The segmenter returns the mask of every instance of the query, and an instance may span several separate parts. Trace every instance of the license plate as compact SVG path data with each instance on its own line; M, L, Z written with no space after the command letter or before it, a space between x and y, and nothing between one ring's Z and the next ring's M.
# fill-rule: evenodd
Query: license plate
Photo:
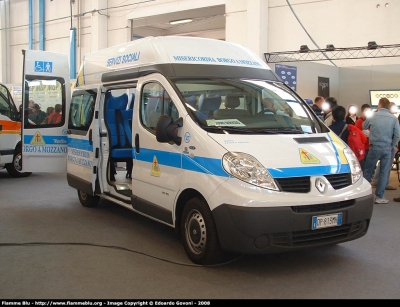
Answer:
M342 223L342 213L336 213L338 214L333 214L317 216L313 216L312 219L312 230L330 227L340 226Z

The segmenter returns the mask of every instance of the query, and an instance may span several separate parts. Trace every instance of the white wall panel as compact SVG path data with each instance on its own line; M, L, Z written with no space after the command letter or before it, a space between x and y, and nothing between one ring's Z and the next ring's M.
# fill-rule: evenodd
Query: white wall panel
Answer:
M339 90L340 94L339 99L342 105L346 107L351 104L357 104L360 108L362 104L370 102L369 90L386 89L400 89L400 64L395 65L387 65L381 66L381 65L362 67L346 67L340 68L340 86Z

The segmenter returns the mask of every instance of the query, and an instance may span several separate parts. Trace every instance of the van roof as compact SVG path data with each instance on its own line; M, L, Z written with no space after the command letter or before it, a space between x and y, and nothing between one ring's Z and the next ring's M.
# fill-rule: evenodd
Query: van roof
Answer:
M156 37L150 36L94 52L84 56L78 76L76 86L104 82L117 81L123 79L130 79L158 71L169 77L189 76L230 77L240 76L257 78L278 80L275 74L273 74L267 64L246 47L238 44L214 39L178 36L168 36Z

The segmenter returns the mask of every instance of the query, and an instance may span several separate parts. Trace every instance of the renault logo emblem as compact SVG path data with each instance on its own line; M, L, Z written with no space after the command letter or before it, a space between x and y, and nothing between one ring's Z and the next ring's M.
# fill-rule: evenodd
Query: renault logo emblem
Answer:
M315 182L315 185L318 190L320 193L324 193L325 190L327 185L326 184L321 178L317 178Z

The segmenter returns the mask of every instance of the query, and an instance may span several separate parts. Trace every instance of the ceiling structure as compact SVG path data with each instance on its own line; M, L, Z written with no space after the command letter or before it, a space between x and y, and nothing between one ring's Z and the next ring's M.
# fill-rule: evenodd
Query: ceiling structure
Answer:
M135 39L151 35L160 35L164 36L171 35L180 35L212 38L225 40L225 5L218 5L220 6L209 7L157 15L144 18L133 19L131 22L132 35L132 39ZM170 24L171 21L183 20L184 19L191 19L192 21L188 23L176 24Z
M307 46L300 46L304 48L297 51L288 51L280 52L264 53L267 63L298 62L301 61L315 61L338 60L360 59L390 57L400 57L400 44L388 45L377 45L374 41L370 45L363 47L336 48L332 45L324 49L309 50Z

